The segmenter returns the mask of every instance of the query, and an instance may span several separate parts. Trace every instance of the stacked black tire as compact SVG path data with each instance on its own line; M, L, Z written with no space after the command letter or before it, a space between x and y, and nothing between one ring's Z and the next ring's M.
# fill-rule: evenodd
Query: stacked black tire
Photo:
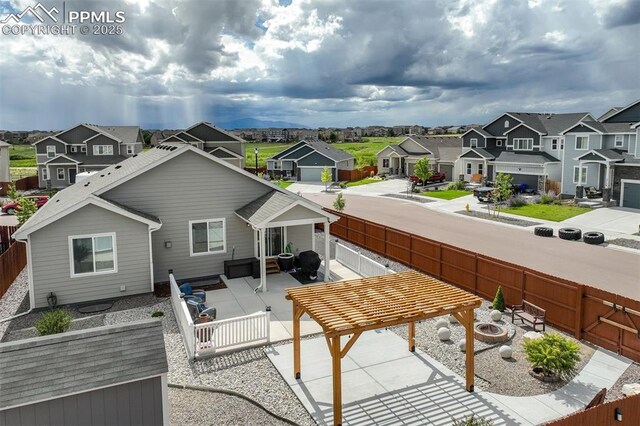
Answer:
M585 232L583 236L583 241L588 244L594 245L598 245L604 243L605 238L603 233L598 232Z
M553 229L548 227L539 226L534 228L534 234L538 236L547 237L552 237L553 235Z
M582 233L580 229L576 228L563 228L559 229L558 234L559 238L565 240L578 240L582 238Z

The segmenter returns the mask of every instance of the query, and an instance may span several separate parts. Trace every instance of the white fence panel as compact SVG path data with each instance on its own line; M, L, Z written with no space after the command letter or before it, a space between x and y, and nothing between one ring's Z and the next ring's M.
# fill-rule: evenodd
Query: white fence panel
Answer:
M360 275L366 277L384 275L394 272L383 265L370 259L356 251L338 243L336 246L336 260Z
M213 354L224 349L245 346L255 343L268 343L270 340L270 311L259 312L245 316L199 324L195 324L195 334L196 344L195 348L196 356L201 356L209 354Z
M180 296L180 291L172 273L169 277L171 293L171 301L173 309L183 340L187 354L190 359L194 358L195 354L195 347L194 326L190 312L185 301Z

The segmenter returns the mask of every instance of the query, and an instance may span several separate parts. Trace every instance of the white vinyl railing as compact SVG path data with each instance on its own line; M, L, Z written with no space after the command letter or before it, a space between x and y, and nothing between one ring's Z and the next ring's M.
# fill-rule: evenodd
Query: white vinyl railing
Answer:
M180 291L173 274L169 274L169 279L171 290L171 303L183 340L188 357L192 359L217 353L221 351L227 351L270 342L270 311L256 313L240 317L194 324L190 311L184 299L180 297Z
M389 274L394 272L383 265L368 258L360 253L345 246L337 242L336 247L336 260L351 269L355 272L362 276L376 276Z
M194 358L195 352L194 324L192 320L191 314L184 299L180 297L181 293L175 280L173 274L169 274L169 279L171 291L171 301L175 317L182 336L187 354L190 359Z
M268 343L270 340L270 311L258 312L249 315L199 324L195 324L195 336L196 344L195 349L196 357L213 354L225 350L229 350L238 347L244 347L254 344Z

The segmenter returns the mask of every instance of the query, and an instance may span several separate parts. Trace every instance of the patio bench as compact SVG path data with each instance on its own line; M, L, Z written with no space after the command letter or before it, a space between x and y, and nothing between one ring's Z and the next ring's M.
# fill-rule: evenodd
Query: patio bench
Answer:
M540 324L542 325L542 331L545 331L545 321L546 311L543 309L525 300L524 299L521 305L515 305L511 308L512 324L516 318L522 321L522 323L526 322L532 325L533 328L536 332L536 326Z

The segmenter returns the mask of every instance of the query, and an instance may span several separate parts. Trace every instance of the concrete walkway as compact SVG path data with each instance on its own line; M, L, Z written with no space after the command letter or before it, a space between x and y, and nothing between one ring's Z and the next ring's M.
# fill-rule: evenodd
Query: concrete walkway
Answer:
M629 361L599 349L580 374L562 389L549 394L526 397L511 397L480 391L469 393L464 390L464 379L420 350L412 353L407 350L407 342L392 331L377 330L364 333L342 360L343 424L374 425L450 425L452 420L473 414L492 421L494 425L533 425L566 415L584 407L602 387L610 388L629 365ZM314 419L320 425L333 425L331 358L324 337L301 341L301 379L295 381L293 371L292 344L266 348L268 357Z

